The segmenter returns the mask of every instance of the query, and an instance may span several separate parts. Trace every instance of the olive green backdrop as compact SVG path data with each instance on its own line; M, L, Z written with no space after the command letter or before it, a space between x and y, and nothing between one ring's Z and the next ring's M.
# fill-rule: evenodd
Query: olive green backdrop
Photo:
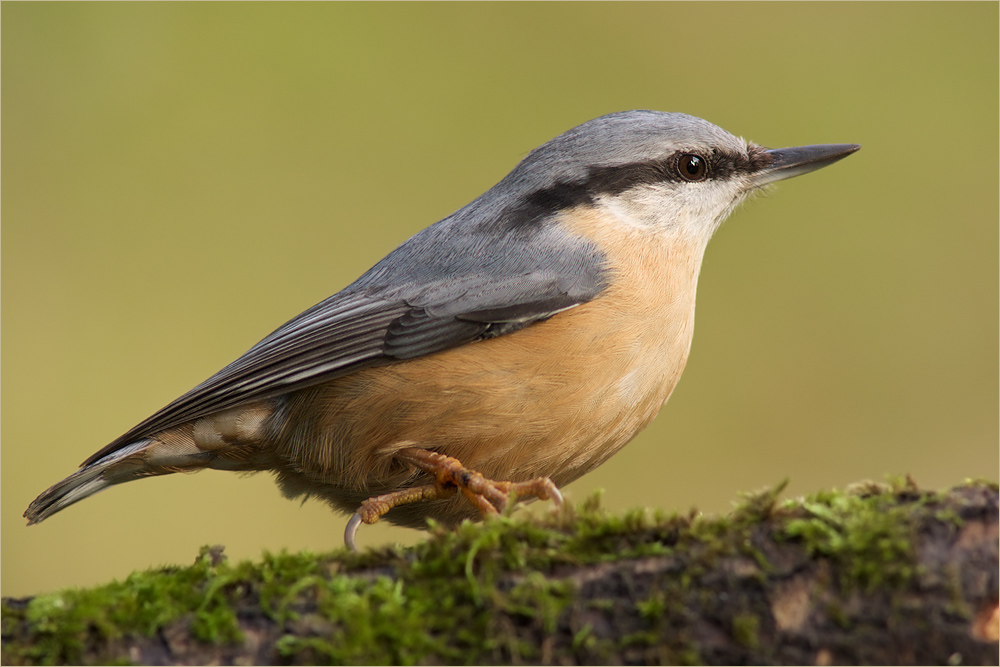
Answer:
M132 569L191 561L202 544L222 543L235 558L257 557L262 550L338 548L345 519L314 502L302 505L282 499L266 474L248 478L214 471L146 480L108 490L29 530L20 515L35 495L70 472L89 454L226 364L287 319L346 285L408 236L462 206L502 177L528 150L579 123L611 111L640 108L688 112L769 147L857 141L864 150L833 167L780 185L738 210L709 247L700 284L697 332L685 377L657 422L605 466L567 488L572 500L604 487L606 506L725 512L737 494L790 478L789 495L905 472L931 488L998 474L998 4L788 4L2 4L2 594L21 595L126 576ZM419 540L418 532L381 526L361 530L362 544Z

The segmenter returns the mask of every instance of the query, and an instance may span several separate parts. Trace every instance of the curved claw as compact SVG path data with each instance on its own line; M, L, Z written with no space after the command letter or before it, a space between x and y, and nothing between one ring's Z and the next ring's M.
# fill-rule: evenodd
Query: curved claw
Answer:
M357 531L363 521L361 515L356 512L351 517L346 527L344 535L344 541L348 549L357 553L358 549L355 538Z

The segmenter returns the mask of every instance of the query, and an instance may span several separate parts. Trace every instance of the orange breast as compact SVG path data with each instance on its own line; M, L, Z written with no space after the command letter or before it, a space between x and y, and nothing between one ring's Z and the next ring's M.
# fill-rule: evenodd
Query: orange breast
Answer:
M304 475L344 488L379 492L396 484L401 472L391 455L403 447L422 446L447 454L491 478L520 481L544 474L559 484L566 484L606 460L651 421L671 393L685 365L693 331L694 295L702 248L594 213L567 214L563 222L569 232L587 237L606 251L612 283L600 297L515 333L385 367L371 368L295 394L289 404L288 423L293 425L277 444L278 454Z

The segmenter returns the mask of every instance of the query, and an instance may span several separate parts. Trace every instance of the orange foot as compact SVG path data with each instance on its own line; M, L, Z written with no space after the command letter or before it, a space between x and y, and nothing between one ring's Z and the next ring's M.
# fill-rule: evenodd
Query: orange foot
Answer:
M355 538L360 523L373 524L394 507L414 502L449 498L459 489L467 500L480 510L484 517L502 512L507 506L511 492L521 497L534 496L544 500L551 499L558 505L562 504L562 495L554 483L547 477L539 477L526 482L494 481L473 470L466 468L458 459L420 448L407 448L399 451L396 455L400 460L435 476L435 483L404 489L365 500L348 522L345 532L345 544L353 551L357 550Z

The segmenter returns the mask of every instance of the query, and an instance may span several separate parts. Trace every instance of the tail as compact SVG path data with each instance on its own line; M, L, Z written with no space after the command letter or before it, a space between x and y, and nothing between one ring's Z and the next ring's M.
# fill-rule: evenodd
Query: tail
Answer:
M143 439L110 454L82 468L70 476L54 485L37 497L29 506L24 514L30 525L40 522L59 511L112 485L146 476L139 472L139 464L142 458L141 452L153 445L153 440ZM134 465L127 465L130 458L134 460Z
M188 443L166 442L158 438L149 437L139 440L82 467L76 472L51 487L36 498L24 513L29 525L38 523L67 507L113 485L147 477L173 473L195 471L212 465L214 456L211 451L199 451L192 442Z
M224 410L132 442L83 465L78 471L48 489L32 502L24 513L29 525L38 523L67 507L110 486L146 477L211 468L238 471L265 470L268 464L258 457L266 456L260 449L264 421L273 409L270 404L262 402Z

